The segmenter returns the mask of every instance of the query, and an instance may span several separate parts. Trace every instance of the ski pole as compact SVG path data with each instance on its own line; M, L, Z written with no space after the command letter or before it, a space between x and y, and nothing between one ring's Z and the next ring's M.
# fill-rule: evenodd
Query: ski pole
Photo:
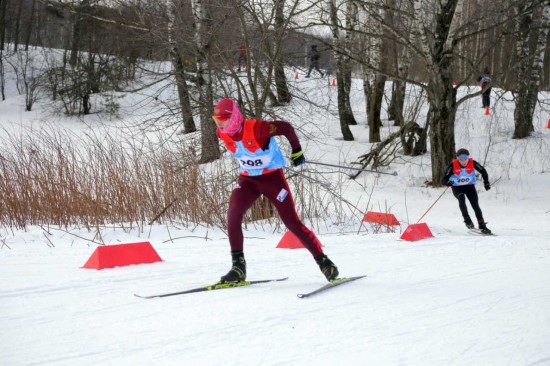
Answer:
M417 222L417 225L423 217L429 212L438 201L446 192L448 190L449 186L447 186L443 192L441 194L435 201L428 209L420 218Z
M388 175L397 176L397 172L390 173L377 171L375 170L364 169L349 167L332 164L323 163L312 161L306 160L306 163L323 166L339 168L347 169L364 172L370 172L375 173Z
M325 188L326 189L330 189L332 188L332 184L330 182L326 181L322 181L318 179L311 177L308 176L304 174L297 170L291 170L287 168L286 169L286 170L291 172L291 174L295 174L300 176L314 183L319 184Z

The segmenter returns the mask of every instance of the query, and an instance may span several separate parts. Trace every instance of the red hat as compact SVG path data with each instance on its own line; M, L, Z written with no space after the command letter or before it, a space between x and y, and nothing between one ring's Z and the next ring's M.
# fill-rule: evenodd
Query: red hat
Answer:
M233 103L234 103L231 99L227 98L226 99L222 99L215 107L213 113L213 117L221 119L226 119L231 117L233 110Z
M239 109L237 104L234 100L229 98L224 98L214 107L213 118L220 120L230 119L228 123L223 127L222 131L230 135L237 133L240 129L244 119L242 114Z

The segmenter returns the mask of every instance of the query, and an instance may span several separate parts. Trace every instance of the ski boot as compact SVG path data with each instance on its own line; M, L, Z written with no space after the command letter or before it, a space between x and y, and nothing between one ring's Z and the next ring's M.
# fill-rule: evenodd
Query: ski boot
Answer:
M491 230L487 228L486 223L484 222L479 222L479 224L478 226L482 234L492 234Z
M474 229L475 227L472 221L469 218L464 221L464 222L467 228L470 229Z
M245 281L246 277L246 263L243 251L237 252L232 252L232 267L229 272L225 275L221 277L220 282L238 282Z
M322 254L314 258L316 262L319 266L321 271L326 278L329 282L335 279L339 274L338 269L334 264L325 254Z

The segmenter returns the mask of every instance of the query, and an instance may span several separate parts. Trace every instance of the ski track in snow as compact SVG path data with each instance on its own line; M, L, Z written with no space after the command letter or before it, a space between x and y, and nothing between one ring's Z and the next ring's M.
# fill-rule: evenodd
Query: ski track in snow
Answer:
M170 261L148 265L132 266L100 271L80 269L82 259L71 255L72 248L56 248L62 255L53 257L42 254L53 249L35 248L29 256L11 256L0 269L3 278L28 261L42 268L39 276L30 270L18 272L19 280L1 293L0 322L7 331L2 338L2 357L7 365L110 364L141 364L144 359L160 364L249 365L281 365L298 363L302 365L357 364L358 360L372 360L376 364L446 364L467 365L480 364L519 365L545 361L550 310L548 243L535 242L518 245L515 239L506 236L474 238L465 233L413 243L398 242L387 233L365 243L362 237L347 237L344 244L332 238L328 250L344 275L369 274L365 278L308 299L298 299L295 294L317 288L325 282L307 252L276 249L265 244L248 245L249 279L289 275L291 279L282 282L160 299L145 300L134 297L133 292L180 290L193 287L192 282L205 284L216 280L210 273L222 273L227 269L221 253L211 260L211 272L206 274L197 254L190 258L185 254L205 244L187 243L180 251L170 250ZM157 245L160 254L170 244Z

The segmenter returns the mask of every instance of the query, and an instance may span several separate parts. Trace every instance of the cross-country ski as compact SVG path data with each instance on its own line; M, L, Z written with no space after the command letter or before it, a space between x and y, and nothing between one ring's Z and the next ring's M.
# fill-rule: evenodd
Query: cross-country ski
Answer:
M180 295L202 292L210 291L233 288L241 287L271 282L278 282L288 280L288 276L283 278L262 280L245 281L235 282L219 282L214 284L191 289L180 291L173 292L163 293L152 295L144 295L134 294L134 296L145 299L159 298Z
M299 298L306 298L320 293L344 284L366 277L366 275L350 277L337 278L324 285L313 291L307 293L303 293L297 294L298 299Z

